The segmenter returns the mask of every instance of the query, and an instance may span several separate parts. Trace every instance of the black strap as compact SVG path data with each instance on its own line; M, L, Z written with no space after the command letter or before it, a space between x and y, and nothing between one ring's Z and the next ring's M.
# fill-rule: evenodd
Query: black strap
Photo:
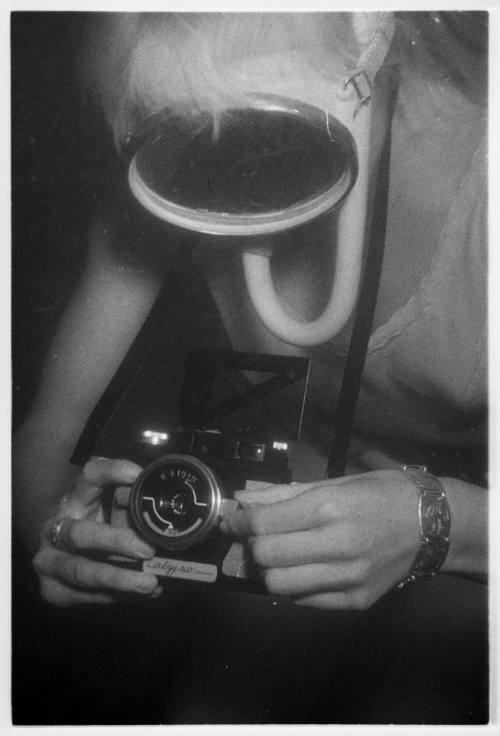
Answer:
M336 410L334 432L327 468L327 477L338 477L344 475L355 413L373 320L377 299L385 245L389 184L392 118L396 102L398 85L397 70L395 69L389 104L390 122L382 150L376 186L368 247L365 258L359 296L355 314L349 350L344 368L343 377Z

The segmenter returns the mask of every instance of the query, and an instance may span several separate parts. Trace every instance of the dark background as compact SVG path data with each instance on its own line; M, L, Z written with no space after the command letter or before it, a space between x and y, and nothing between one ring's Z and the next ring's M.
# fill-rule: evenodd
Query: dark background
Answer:
M84 265L86 244L86 230L90 215L103 195L113 156L108 134L100 117L88 102L78 80L78 51L83 39L87 14L82 12L13 12L11 16L12 290L12 420L14 431L25 416L31 403L44 357L58 321ZM65 668L60 649L54 638L64 647L65 636L75 641L75 632L64 613L59 615L39 601L36 580L27 554L13 532L13 692L14 722L29 723L59 722L55 700L64 690ZM77 703L78 684L69 676L67 694L71 693L69 710Z
M429 580L389 594L367 613L335 614L302 609L258 596L247 599L210 593L200 598L174 586L171 598L117 608L58 610L40 601L29 559L14 537L13 556L13 721L18 725L256 722L271 723L484 723L487 719L487 641L486 592L484 587L445 576L443 582ZM87 222L103 196L116 163L108 134L98 113L87 103L77 82L78 48L83 37L86 13L20 12L12 13L12 260L13 428L26 416L49 340L84 264ZM289 692L283 692L280 669L292 678ZM272 662L273 649L282 655L282 663ZM245 622L236 633L230 622L240 620Z
M48 343L69 294L83 266L86 242L86 229L90 214L102 195L109 172L107 167L113 156L108 134L100 117L88 102L78 79L78 51L82 43L87 14L70 12L15 12L11 15L12 189L12 235L13 393L14 427L21 421L28 408Z

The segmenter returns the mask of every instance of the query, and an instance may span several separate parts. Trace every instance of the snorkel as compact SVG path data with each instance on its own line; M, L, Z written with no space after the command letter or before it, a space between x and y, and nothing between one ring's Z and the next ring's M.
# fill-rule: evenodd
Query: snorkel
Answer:
M265 326L282 341L298 346L311 346L323 343L337 335L351 317L358 296L363 258L367 211L373 82L388 52L394 30L392 13L356 13L352 15L353 30L361 51L357 63L337 89L332 89L334 113L289 97L272 94L254 94L248 107L233 109L215 138L209 116L196 112L180 117L164 110L150 118L130 139L129 186L137 200L155 216L175 225L212 236L237 238L241 248L246 283L253 306ZM303 323L288 313L276 294L271 269L272 235L296 227L334 210L338 210L335 269L328 303L320 317ZM286 163L282 168L267 164L280 155Z

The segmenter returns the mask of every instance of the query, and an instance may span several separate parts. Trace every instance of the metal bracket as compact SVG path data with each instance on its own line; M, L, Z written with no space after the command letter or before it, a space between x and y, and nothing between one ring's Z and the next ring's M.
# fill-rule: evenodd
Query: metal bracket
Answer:
M358 103L354 112L355 117L362 105L367 103L371 99L373 91L372 85L367 73L363 70L357 70L345 78L343 85L345 89L350 83L358 96Z

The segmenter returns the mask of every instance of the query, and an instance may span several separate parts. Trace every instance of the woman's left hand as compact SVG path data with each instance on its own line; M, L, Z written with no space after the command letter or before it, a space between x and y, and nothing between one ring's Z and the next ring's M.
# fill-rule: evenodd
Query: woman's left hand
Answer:
M420 546L418 518L418 502L415 486L398 470L383 470L312 483L297 483L289 485L271 485L261 490L235 492L235 498L241 506L224 517L221 528L226 533L247 537L256 563L261 567L266 586L271 593L292 596L297 604L332 609L366 609L388 590L407 576Z

